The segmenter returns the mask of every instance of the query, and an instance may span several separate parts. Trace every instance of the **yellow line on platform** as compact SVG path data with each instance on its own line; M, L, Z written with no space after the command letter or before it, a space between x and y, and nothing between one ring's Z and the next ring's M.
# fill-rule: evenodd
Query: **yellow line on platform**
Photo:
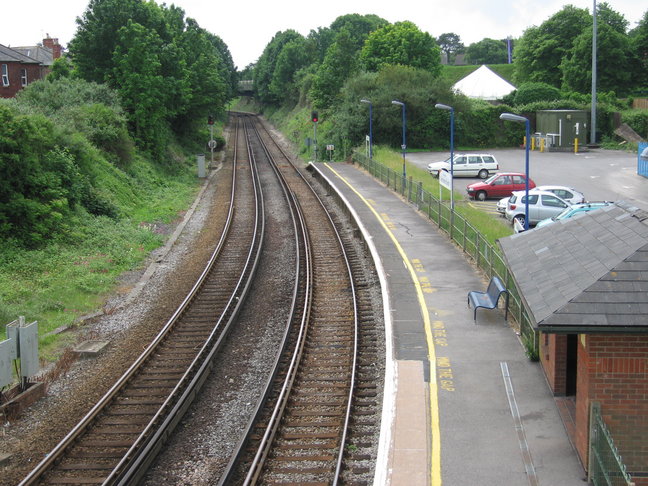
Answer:
M415 270L405 252L393 233L373 206L341 175L327 163L323 164L330 170L358 196L372 212L392 241L402 258L405 265L409 272L415 287L419 304L423 319L426 336L430 369L430 383L429 387L430 403L430 416L432 432L432 441L430 481L432 486L441 486L441 458L440 449L441 445L440 436L439 411L436 360L436 352L430 324L430 318L421 284Z

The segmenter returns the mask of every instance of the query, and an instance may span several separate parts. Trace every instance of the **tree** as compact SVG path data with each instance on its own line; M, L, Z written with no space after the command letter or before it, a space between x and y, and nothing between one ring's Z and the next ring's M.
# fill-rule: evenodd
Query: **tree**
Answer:
M265 48L262 54L257 61L254 73L254 81L255 93L257 97L261 102L276 105L282 100L277 97L279 87L276 81L274 88L271 88L275 74L275 70L283 48L288 44L293 42L293 47L299 44L304 46L304 36L293 30L289 30L282 32L277 32ZM294 58L285 54L282 60L281 66L277 74L283 76L288 73L283 71L288 68L289 57Z
M505 41L486 38L478 42L469 45L466 50L466 61L471 64L500 64L508 62L508 56L507 45Z
M622 96L628 93L636 83L634 75L638 74L635 70L639 63L628 37L620 33L608 25L604 23L598 26L597 47L597 86L600 91L613 91ZM564 88L586 94L591 88L592 38L592 27L590 27L574 40L574 46L571 52L562 62L560 67L563 77Z
M277 57L269 89L271 97L277 103L281 103L291 100L297 100L299 90L298 83L298 77L300 70L309 64L309 58L306 39L300 36L284 44Z
M348 29L344 28L338 33L335 43L331 45L323 62L320 66L314 79L310 94L315 108L320 109L324 109L332 105L335 99L339 94L344 82L357 70L358 60L358 51Z
M602 23L606 24L616 31L621 34L626 34L629 24L626 18L621 14L612 9L612 7L606 2L597 4L597 23Z
M581 35L586 28L592 26L592 17L586 9L580 9L571 5L567 5L539 26L527 29L517 43L514 52L516 74L515 76L517 83L532 81L545 82L559 88L562 82L561 72L559 67L564 57L569 54L576 38Z
M646 85L646 78L648 78L648 10L647 10L635 29L630 32L631 45L638 58L640 65L640 78Z
M446 54L447 64L452 64L453 56L464 52L464 46L460 39L459 35L452 33L444 33L439 36L436 41L440 48L442 52Z
M451 104L458 110L465 109L467 105L463 97L455 97L447 81L434 75L428 71L400 65L389 65L376 72L362 72L350 78L343 88L340 102L336 105L333 116L337 134L341 139L333 141L338 144L342 143L342 137L349 137L354 144L360 144L367 132L367 106L358 102L363 98L371 100L373 107L373 135L376 143L399 147L402 142L402 110L390 102L396 98L406 103L407 119L407 144L412 147L429 147L438 139L448 140L448 113L434 108L436 102Z
M361 59L366 69L370 71L376 71L386 65L398 65L409 66L426 70L436 76L440 73L441 68L440 59L440 50L435 41L430 35L419 30L417 26L411 22L405 21L387 25L373 32L369 35L361 52Z

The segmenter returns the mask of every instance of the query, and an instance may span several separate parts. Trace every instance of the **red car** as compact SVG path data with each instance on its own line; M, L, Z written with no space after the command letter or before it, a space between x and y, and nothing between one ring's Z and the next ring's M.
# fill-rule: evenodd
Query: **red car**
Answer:
M488 198L501 198L511 196L514 191L525 190L526 176L522 173L512 173L502 172L494 175L484 181L471 184L467 187L468 196L473 199L482 201ZM535 188L536 184L529 178L529 189Z

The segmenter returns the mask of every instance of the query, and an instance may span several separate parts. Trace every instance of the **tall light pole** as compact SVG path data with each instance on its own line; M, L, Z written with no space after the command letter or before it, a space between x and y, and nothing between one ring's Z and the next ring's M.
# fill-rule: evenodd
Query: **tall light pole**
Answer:
M525 123L526 132L525 155L525 172L526 176L525 185L525 216L524 229L528 231L529 225L529 160L530 134L530 123L527 118L517 115L509 113L502 113L499 119L520 123Z
M590 140L592 145L596 145L596 116L597 92L596 88L597 80L597 13L596 0L593 0L593 27L592 50L592 71L591 76L592 80L591 95L591 122L590 126L591 132Z
M454 166L454 108L450 106L439 103L435 104L435 108L450 111L450 166L451 180L450 199L451 211L454 211L454 199L453 194L454 174L453 170Z
M406 166L405 162L406 152L406 104L400 101L394 100L393 99L392 104L402 106L402 144L401 149L402 147L403 167L403 191L406 183Z
M366 99L359 100L363 103L367 103L369 106L369 156L370 162L372 159L372 146L373 142L372 129L372 102Z

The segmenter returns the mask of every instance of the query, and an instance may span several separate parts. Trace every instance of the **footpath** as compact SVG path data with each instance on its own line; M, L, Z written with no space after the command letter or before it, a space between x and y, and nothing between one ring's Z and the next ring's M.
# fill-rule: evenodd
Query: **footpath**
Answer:
M313 168L321 173L354 210L379 255L387 297L388 366L382 433L375 484L451 486L583 486L585 474L570 443L555 402L539 364L529 361L515 331L506 323L502 309L477 311L477 321L473 323L473 309L467 307L467 292L473 290L485 291L488 282L460 250L430 221L399 197L356 166L344 163L316 163Z

